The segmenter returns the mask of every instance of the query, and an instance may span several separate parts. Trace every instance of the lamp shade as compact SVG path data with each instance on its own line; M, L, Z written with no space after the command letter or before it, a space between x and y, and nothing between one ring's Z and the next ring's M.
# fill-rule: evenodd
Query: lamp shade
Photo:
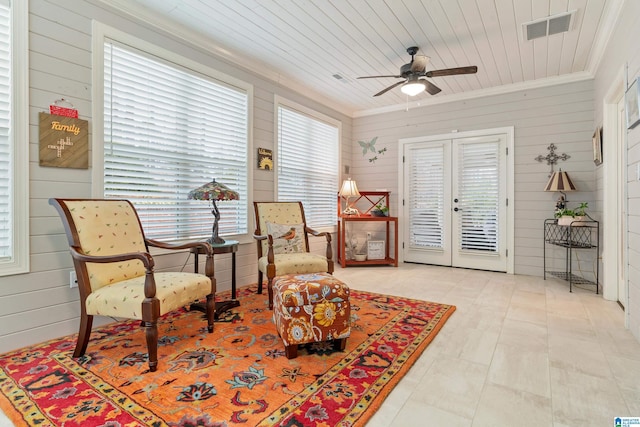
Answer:
M346 205L345 210L341 213L344 215L354 215L359 214L358 210L351 205L350 200L351 197L359 197L360 195L356 183L350 178L344 180L341 188L338 194L341 197L346 198Z
M201 200L239 200L239 193L231 189L225 185L217 182L214 178L212 182L207 183L188 193L188 199Z
M356 182L354 181L350 178L347 179L342 182L342 186L338 194L342 197L353 197L360 196L360 194L357 187Z
M560 170L559 172L553 172L544 190L544 191L555 192L563 192L576 191L577 189L567 173Z

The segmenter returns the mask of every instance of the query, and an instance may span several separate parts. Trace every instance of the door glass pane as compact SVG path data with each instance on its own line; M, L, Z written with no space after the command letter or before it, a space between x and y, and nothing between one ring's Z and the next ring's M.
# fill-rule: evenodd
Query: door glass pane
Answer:
M443 230L444 188L445 183L444 170L444 149L443 145L412 149L406 161L409 169L409 244L411 248L443 248L444 242Z
M459 249L465 251L469 250L494 252L498 252L499 194L499 141L493 142L474 142L459 144L458 149L458 182L459 212L460 218L458 230L459 236Z

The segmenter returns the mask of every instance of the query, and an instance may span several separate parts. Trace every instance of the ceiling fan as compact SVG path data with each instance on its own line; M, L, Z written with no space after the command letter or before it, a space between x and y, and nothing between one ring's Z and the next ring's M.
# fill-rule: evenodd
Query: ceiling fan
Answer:
M373 96L379 96L396 87L401 86L401 90L409 96L414 96L425 90L433 96L442 90L426 79L426 77L439 77L453 75L472 74L477 72L477 66L470 66L445 69L426 71L426 67L429 57L422 55L416 55L419 49L417 46L407 48L407 52L411 57L411 62L403 65L400 69L400 75L386 75L357 77L358 79L373 78L402 78L406 80L399 81L377 93Z

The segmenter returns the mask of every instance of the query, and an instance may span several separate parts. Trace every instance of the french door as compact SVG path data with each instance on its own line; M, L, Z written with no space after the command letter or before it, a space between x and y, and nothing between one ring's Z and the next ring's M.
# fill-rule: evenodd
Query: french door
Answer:
M507 226L507 159L508 135L504 133L444 139L412 139L410 143L403 143L403 219L403 261L498 271L507 271Z

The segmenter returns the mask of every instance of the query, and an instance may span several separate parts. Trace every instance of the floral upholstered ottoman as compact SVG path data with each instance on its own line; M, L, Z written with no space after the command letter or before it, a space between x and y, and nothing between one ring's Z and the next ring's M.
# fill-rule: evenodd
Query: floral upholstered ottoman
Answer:
M291 359L297 357L297 345L302 344L334 340L335 349L344 350L346 345L346 339L350 334L350 314L349 291L348 286L328 273L314 273L310 274L291 274L274 278L273 287L274 298L273 305L273 316L278 332L284 343L287 358Z

